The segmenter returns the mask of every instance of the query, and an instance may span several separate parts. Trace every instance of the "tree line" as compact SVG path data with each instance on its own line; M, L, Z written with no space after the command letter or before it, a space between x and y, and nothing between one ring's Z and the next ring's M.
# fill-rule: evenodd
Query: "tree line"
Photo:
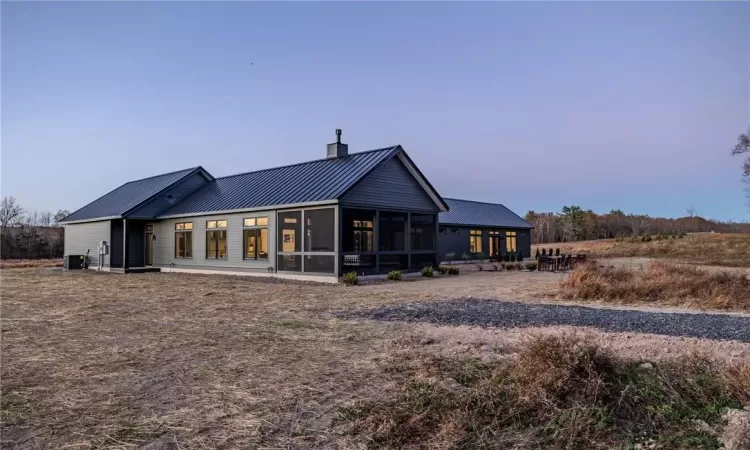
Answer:
M15 198L5 196L0 204L0 258L5 259L25 259L62 258L64 254L64 229L57 224L70 213L66 210L59 210L54 215L50 212L27 211L19 204Z
M654 235L677 235L685 233L708 232L730 233L741 232L750 232L750 223L725 222L707 219L698 215L694 208L688 208L686 217L672 218L651 217L647 215L627 214L618 209L600 215L590 210L584 210L578 206L565 206L560 213L528 211L524 219L535 227L532 233L532 243L547 243Z

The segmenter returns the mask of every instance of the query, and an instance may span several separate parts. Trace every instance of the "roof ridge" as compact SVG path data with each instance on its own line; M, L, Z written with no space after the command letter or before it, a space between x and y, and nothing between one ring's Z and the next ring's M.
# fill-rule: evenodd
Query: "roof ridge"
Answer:
M349 154L345 157L333 158L321 158L313 160L297 163L273 167L251 171L229 175L221 177L215 177L215 180L225 179L255 173L259 173L267 171L280 169L329 160L342 159L369 153L381 151L392 150L400 146L398 145L391 146L375 149L367 150Z
M190 172L195 170L201 168L201 166L197 166L193 167L160 174L155 175L148 177L143 178L129 181L118 187L118 188L124 186L128 184L134 183L151 179L168 175L170 175L182 172Z
M462 199L447 197L443 197L443 199L448 200L452 200L465 202L478 203L482 204L495 205L502 206L506 208L507 208L504 204L500 203L496 203L483 201L472 200Z

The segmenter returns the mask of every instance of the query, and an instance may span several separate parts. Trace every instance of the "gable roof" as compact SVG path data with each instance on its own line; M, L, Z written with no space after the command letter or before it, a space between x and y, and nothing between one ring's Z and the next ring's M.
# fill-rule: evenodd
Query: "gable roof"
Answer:
M126 183L74 212L60 222L65 223L110 218L119 218L127 215L127 213L160 193L191 175L203 171L209 179L213 179L203 168L199 166L137 180Z
M350 154L343 157L322 159L291 165L217 178L159 215L159 217L168 217L210 213L286 205L336 201L366 176L382 163L398 155L408 158L400 145ZM413 174L441 209L448 209L443 200L414 166Z
M449 211L439 213L439 224L495 227L510 228L517 228L530 229L534 227L519 216L501 204L488 203L475 201L446 198L444 198L449 207Z

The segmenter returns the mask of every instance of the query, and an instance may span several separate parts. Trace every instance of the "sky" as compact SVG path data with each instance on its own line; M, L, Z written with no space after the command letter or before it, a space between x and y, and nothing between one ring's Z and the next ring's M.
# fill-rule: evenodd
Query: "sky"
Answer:
M750 220L741 180L741 159L729 155L740 133L750 128L750 2L584 3L256 3L169 2L1 3L1 195L14 195L27 210L75 210L127 181L200 165L216 177L322 158L327 143L335 141L334 128L340 128L351 152L401 144L442 196L502 203L522 215L529 211L556 211L573 204L602 213L614 208L655 216L680 217L692 205L702 215L722 220Z

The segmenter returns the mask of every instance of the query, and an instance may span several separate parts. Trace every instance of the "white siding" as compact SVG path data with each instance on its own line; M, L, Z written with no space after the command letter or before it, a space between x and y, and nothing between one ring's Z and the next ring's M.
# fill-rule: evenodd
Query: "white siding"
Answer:
M276 259L276 211L265 211L179 218L159 221L154 223L154 231L156 238L154 245L154 265L160 267L169 267L171 263L177 268L200 268L225 269L266 272L269 266L275 267ZM243 260L243 219L251 217L268 217L269 225L268 260ZM207 220L227 220L227 259L206 259L206 230L205 225ZM175 233L174 224L180 222L193 222L192 246L193 254L192 258L175 258Z
M65 224L64 255L85 255L87 250L90 250L90 266L95 267L98 265L98 260L99 256L97 252L99 242L103 240L110 244L110 220L76 224ZM109 255L104 255L104 266L110 266Z

